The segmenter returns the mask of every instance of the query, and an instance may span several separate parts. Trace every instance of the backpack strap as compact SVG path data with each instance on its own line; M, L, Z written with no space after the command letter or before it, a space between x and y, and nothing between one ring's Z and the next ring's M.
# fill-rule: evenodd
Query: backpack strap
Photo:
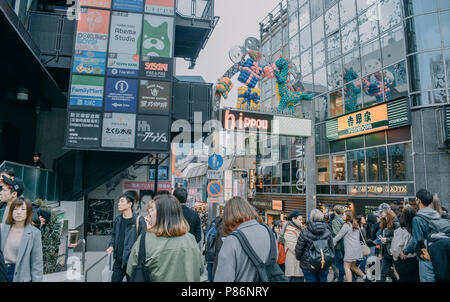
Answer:
M265 227L269 234L270 240L270 248L269 259L267 263L271 263L269 262L276 263L277 261L277 249L275 240L274 235L271 229L266 225L262 223L259 224Z
M141 236L140 241L138 257L138 265L145 265L145 261L146 253L145 244L146 232L144 232Z
M251 246L244 234L240 230L236 230L229 235L231 235L235 236L239 241L243 250L245 253L249 258L255 267L262 267L265 265L264 264L260 258L259 258L254 250Z
M136 221L136 237L140 236L139 235L139 223L141 216L138 215Z

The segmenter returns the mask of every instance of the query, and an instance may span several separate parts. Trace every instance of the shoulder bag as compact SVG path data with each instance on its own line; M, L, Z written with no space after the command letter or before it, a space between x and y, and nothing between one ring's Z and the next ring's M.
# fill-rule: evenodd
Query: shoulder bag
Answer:
M367 257L371 254L371 250L370 249L367 245L364 237L362 233L360 228L359 227L359 232L363 241L361 243L360 241L363 256L366 257Z
M151 282L151 272L149 268L145 265L146 252L145 245L146 232L142 232L141 236L138 255L138 262L136 266L133 269L132 275L130 279L130 282Z

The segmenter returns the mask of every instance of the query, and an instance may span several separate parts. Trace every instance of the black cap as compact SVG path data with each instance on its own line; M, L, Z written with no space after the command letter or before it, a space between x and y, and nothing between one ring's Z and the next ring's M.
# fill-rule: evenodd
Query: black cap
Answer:
M24 185L22 181L20 179L16 178L13 180L4 175L2 177L4 182L8 185L11 186L13 191L17 192L17 197L19 197L23 194L24 190Z
M41 153L36 151L36 153L35 151L33 157L41 157Z
M291 221L292 219L301 215L301 214L300 210L296 209L295 209L291 212L290 213L287 218L287 220Z

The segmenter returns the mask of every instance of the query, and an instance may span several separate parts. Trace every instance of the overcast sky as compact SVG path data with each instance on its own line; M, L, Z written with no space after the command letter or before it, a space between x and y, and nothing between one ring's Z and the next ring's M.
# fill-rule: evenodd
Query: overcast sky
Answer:
M215 15L221 17L204 49L200 53L195 67L192 71L188 69L190 63L177 57L176 70L176 75L200 75L208 82L215 84L220 77L233 64L229 58L228 53L231 48L235 45L243 45L246 38L252 36L259 39L259 24L278 4L280 0L215 0ZM222 106L235 106L237 89L242 84L237 81L237 75L233 79L233 91L228 100L222 100Z

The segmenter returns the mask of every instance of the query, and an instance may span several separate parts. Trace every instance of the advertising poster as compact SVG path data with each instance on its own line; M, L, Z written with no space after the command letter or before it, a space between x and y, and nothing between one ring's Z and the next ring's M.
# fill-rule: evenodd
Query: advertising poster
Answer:
M141 76L153 79L160 80L164 80L171 81L173 73L173 58L163 58L157 57L143 56L141 63Z
M146 0L145 5L145 12L148 13L162 15L172 15L173 17L175 10L175 0Z
M144 0L114 0L113 5L113 9L123 10L130 11L142 12L143 10L143 6Z
M81 50L101 52L107 52L107 46L109 23L110 12L105 10L90 9L86 8L82 8L80 11L80 19L78 20L76 41L75 44L75 50Z
M171 83L169 82L150 81L144 80L140 80L139 105L139 112L152 113L169 113L170 108L171 92Z
M127 79L107 78L106 82L105 105L104 110L108 111L136 112L136 106L138 86L138 80Z
M119 148L134 148L135 144L135 128L136 116L135 114L115 113L104 113L103 123L102 138L102 147Z
M79 147L95 148L100 146L100 131L101 113L96 112L76 111L71 111L69 114L68 132L66 146Z
M157 16L151 15L145 15L144 18L143 32L142 55L147 56L160 57L171 58L173 53L174 26L173 25L174 19L170 17Z
M110 8L111 6L111 0L80 0L80 5L82 6L86 6L104 8Z
M158 180L168 180L168 167L166 166L159 166L158 169ZM155 180L156 169L152 167L150 167L149 170L149 180Z
M136 141L136 149L144 150L167 149L168 147L170 135L169 130L169 116L158 116L142 115L138 115L137 118Z
M74 73L89 74L100 75L104 75L105 73L106 56L106 52L102 52L81 50L75 50L73 70Z
M112 12L108 59L108 75L114 75L137 76L139 68L140 39L142 24L142 15L133 13L121 12Z
M91 107L101 109L103 106L104 78L96 76L72 75L72 80L70 94L70 106L74 106Z

